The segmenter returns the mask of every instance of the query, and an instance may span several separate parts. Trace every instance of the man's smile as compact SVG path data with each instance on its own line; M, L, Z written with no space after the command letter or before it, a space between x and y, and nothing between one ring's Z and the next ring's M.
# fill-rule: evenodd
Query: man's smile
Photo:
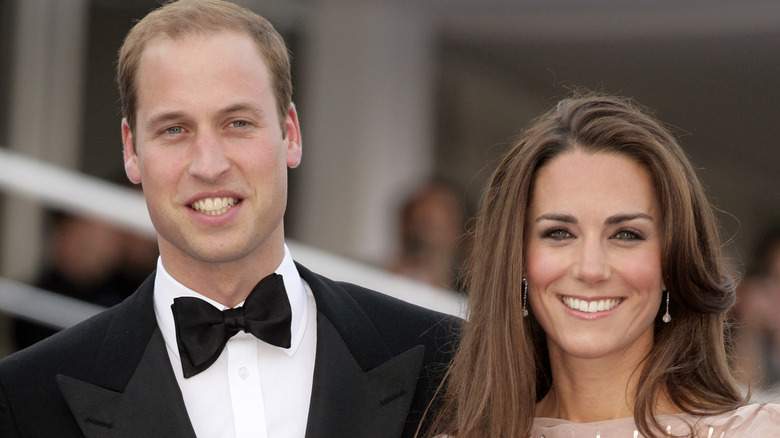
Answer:
M214 216L222 214L226 212L240 201L231 197L211 197L201 199L191 204L191 208L201 213Z

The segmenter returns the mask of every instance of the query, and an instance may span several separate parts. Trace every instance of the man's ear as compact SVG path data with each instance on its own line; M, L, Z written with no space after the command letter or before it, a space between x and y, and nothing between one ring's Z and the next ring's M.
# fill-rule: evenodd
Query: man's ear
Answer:
M125 117L124 119L123 117L121 125L123 148L123 153L126 173L128 178L132 183L137 184L141 182L141 174L137 154L135 148L133 134Z
M302 158L302 148L301 133L296 109L294 103L291 102L289 108L285 121L286 132L287 156L287 163L288 167L293 168L297 167L300 163Z

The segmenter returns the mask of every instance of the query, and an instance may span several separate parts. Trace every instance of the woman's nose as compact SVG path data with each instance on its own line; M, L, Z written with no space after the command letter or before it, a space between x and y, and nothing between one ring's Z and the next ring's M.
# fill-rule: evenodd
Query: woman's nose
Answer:
M604 280L609 276L610 270L606 260L606 255L602 243L596 239L585 239L579 250L573 265L573 274L579 279L587 283L595 283Z

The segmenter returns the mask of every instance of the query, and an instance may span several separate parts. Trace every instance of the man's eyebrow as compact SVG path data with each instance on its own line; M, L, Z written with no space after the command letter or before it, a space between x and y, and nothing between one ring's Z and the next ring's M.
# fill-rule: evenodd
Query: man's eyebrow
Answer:
M184 112L175 111L170 112L164 112L151 116L144 124L144 128L148 129L152 127L172 121L181 119L185 117Z
M151 116L143 125L146 129L155 128L153 127L173 121L184 119L187 117L185 113L180 111L172 111L168 112L163 112ZM240 102L228 106L218 111L218 113L224 115L244 111L249 111L261 118L265 118L267 117L266 113L261 106L247 102Z
M228 106L224 108L219 111L220 114L228 114L236 112L247 111L253 112L259 116L264 118L266 117L266 113L262 107L256 104L247 102L240 102Z

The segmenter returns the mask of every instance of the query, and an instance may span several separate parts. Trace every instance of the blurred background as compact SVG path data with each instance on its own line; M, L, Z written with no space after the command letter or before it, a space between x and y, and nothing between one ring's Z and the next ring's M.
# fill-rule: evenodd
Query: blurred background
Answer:
M309 247L411 277L448 290L458 290L457 272L469 242L462 236L495 163L527 122L579 87L633 97L673 128L700 173L720 214L730 262L741 271L748 270L769 230L780 223L780 2L753 0L237 0L270 20L284 36L293 55L293 84L304 140L303 165L292 171L286 227L288 236ZM156 0L0 0L0 148L119 185L126 185L122 161L118 96L114 80L115 55L129 27L160 3ZM54 233L64 228L62 214L19 194L0 189L0 277L38 285L54 267ZM127 254L141 254L134 268L143 273L155 262L148 235L107 235L99 224L87 229L102 232L82 239L81 252L94 249L93 242L124 242L110 245L121 253L97 258L107 264L93 269L113 272L134 263ZM6 317L0 328L7 339L12 323ZM748 272L767 277L767 269L755 268ZM3 351L16 348L8 339Z

